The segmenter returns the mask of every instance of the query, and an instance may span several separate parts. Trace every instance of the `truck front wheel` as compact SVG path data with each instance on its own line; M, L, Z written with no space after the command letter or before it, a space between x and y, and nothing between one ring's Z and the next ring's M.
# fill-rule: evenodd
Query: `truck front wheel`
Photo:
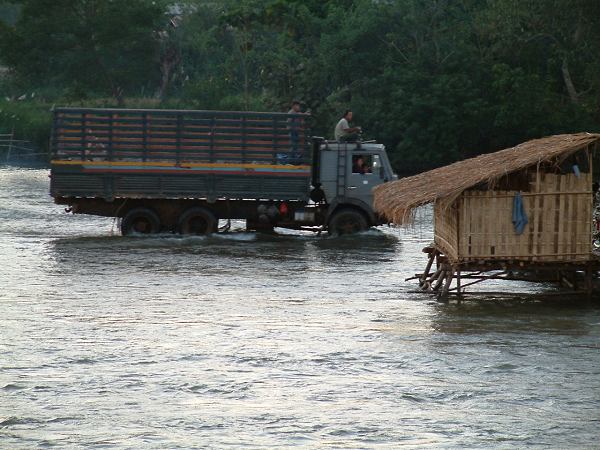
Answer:
M192 207L184 212L180 217L178 222L177 229L178 233L182 234L203 235L209 234L217 231L218 222L214 214L208 209L200 207Z
M141 234L152 234L160 232L160 220L157 214L151 209L143 207L135 208L128 212L123 219L120 226L122 235Z
M367 219L360 211L352 208L341 208L334 213L329 221L328 228L329 235L339 235L356 233L358 232L367 230L369 226Z

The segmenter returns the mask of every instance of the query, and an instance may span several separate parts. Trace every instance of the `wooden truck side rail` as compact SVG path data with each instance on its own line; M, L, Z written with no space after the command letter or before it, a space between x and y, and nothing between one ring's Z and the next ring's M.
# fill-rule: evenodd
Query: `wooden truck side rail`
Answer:
M159 110L58 108L54 112L51 147L52 155L52 171L51 192L54 197L153 198L269 198L303 200L307 198L310 181L311 148L306 116L298 114L241 112Z

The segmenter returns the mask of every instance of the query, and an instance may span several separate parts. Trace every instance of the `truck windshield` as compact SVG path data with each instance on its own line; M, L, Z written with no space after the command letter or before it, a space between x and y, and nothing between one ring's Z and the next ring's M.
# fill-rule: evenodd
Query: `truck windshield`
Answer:
M374 173L378 173L378 172L382 166L381 160L379 155L375 154L376 155L372 155L372 161L373 159L372 166L372 172Z
M385 179L386 178L385 174L384 161L382 157L378 154L375 154L371 156L373 161L372 163L372 167L371 172L378 175L381 179Z

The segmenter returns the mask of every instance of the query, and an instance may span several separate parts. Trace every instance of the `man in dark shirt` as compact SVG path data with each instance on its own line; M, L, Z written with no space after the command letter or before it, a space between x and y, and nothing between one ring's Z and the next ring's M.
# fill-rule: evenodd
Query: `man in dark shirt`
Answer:
M302 155L299 151L300 132L303 122L303 117L288 117L287 122L288 123L287 127L289 131L290 142L291 146L291 157L292 163L296 162L301 159ZM301 114L301 104L299 100L294 100L288 114Z
M299 129L301 124L301 117L288 117L288 130L290 130L290 142L292 145L292 157L298 153L298 145L300 142L300 133ZM297 99L292 102L292 108L288 112L288 114L300 114L300 103Z

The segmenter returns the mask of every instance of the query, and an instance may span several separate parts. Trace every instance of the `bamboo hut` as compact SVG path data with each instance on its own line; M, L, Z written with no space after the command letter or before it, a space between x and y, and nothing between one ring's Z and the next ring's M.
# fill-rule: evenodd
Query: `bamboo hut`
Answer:
M434 243L423 250L430 255L425 271L417 276L423 289L445 296L449 293L460 293L468 285L490 279L517 279L516 273L525 271L545 274L534 281L558 281L591 294L595 275L600 268L600 260L594 252L592 243L594 195L593 183L599 179L600 160L594 166L594 155L600 147L600 134L581 133L551 136L526 142L515 147L465 160L440 168L379 186L374 191L374 204L376 211L390 222L397 224L410 223L417 207L430 203L434 204ZM461 286L465 278L474 279Z

